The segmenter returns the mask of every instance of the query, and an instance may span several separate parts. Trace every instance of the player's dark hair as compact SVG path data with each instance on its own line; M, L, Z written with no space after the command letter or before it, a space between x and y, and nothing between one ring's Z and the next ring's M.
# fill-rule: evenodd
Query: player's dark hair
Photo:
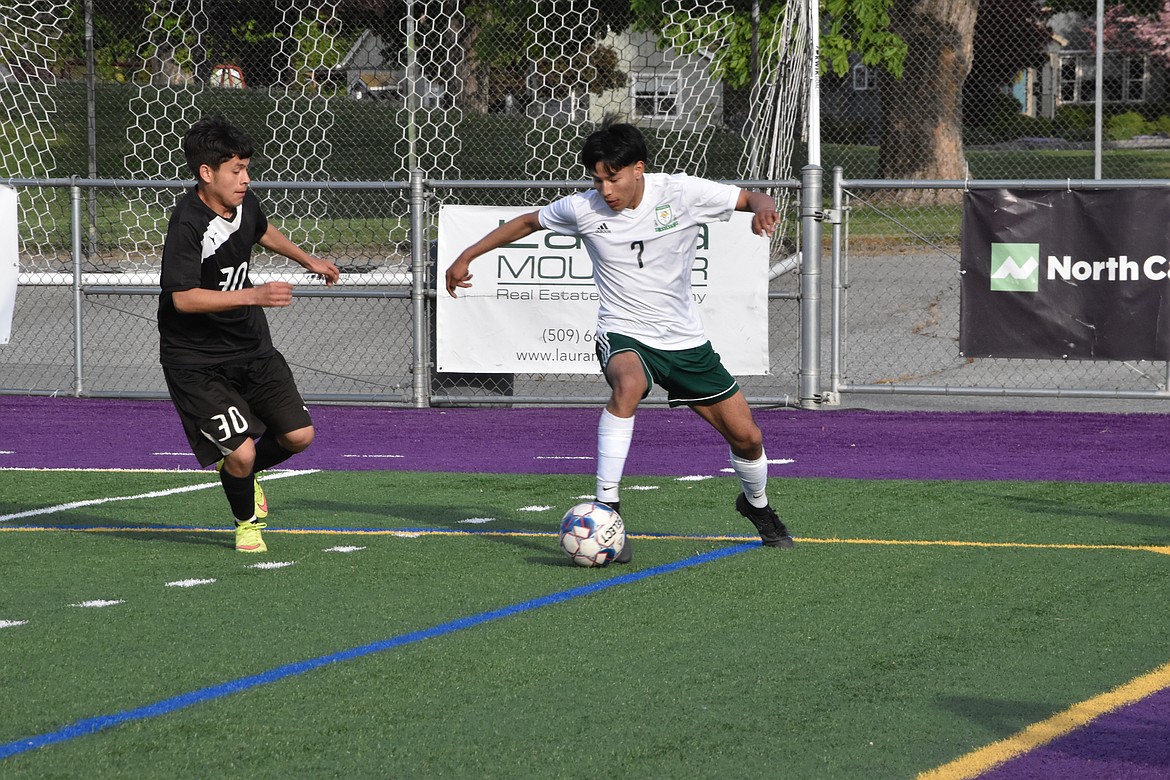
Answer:
M621 169L635 164L639 162L648 163L648 153L646 141L640 130L632 124L618 122L615 116L610 115L604 119L599 129L590 134L585 140L580 155L580 160L590 175L594 174L597 164L601 163L605 171L612 174Z
M183 151L188 165L193 174L199 179L200 166L207 165L215 170L225 162L236 156L242 159L250 159L254 154L253 142L243 130L230 124L222 116L209 116L197 120L186 133L183 142Z

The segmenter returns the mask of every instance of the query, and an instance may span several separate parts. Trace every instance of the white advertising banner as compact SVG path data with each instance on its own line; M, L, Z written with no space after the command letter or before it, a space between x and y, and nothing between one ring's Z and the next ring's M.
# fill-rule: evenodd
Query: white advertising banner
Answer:
M18 204L17 191L12 187L0 186L0 344L7 344L10 340L19 266L18 255L19 246L18 233Z
M593 344L599 298L592 278L592 264L581 240L543 230L477 258L471 265L472 287L460 290L454 300L445 291L443 274L460 252L506 220L533 210L525 207L443 206L439 212L437 258L438 277L436 370L445 373L597 373L599 369ZM692 294L703 319L705 331L726 368L734 375L764 375L770 373L767 308L769 241L750 232L751 214L737 212L729 222L709 224L701 231L692 281Z

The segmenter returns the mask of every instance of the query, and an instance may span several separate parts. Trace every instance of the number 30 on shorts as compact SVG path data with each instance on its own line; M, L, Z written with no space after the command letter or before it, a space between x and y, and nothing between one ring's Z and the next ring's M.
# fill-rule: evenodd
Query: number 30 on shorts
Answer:
M220 433L216 440L222 442L237 434L242 434L248 431L248 423L236 406L230 406L225 414L213 415L211 419L216 422Z

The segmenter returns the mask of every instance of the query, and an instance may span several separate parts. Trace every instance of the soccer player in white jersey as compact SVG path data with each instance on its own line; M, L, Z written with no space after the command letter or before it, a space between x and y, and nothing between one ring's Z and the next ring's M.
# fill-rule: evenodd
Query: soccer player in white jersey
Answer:
M655 382L667 390L670 406L687 405L714 427L728 442L733 470L743 485L735 509L755 525L766 547L793 547L793 539L767 500L767 462L761 434L736 380L726 371L706 337L690 289L701 224L728 220L733 211L753 212L752 229L757 235L770 236L779 218L774 200L768 195L696 177L646 172L647 146L637 127L607 119L584 143L579 159L593 179L594 189L562 198L540 209L509 220L463 251L446 271L446 290L455 298L458 288L471 287L470 263L478 256L543 229L581 238L591 259L600 301L597 326L597 353L612 393L599 422L596 498L621 513L619 487L632 437L636 410ZM628 543L615 562L627 563L632 553Z

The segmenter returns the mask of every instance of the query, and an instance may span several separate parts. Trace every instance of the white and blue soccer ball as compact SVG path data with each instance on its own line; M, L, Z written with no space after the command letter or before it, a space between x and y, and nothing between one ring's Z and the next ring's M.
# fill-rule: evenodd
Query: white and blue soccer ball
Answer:
M624 524L619 514L607 505L596 502L584 502L574 506L566 512L562 519L559 536L560 545L567 556L576 564L583 567L600 567L608 565L623 549L626 539Z

